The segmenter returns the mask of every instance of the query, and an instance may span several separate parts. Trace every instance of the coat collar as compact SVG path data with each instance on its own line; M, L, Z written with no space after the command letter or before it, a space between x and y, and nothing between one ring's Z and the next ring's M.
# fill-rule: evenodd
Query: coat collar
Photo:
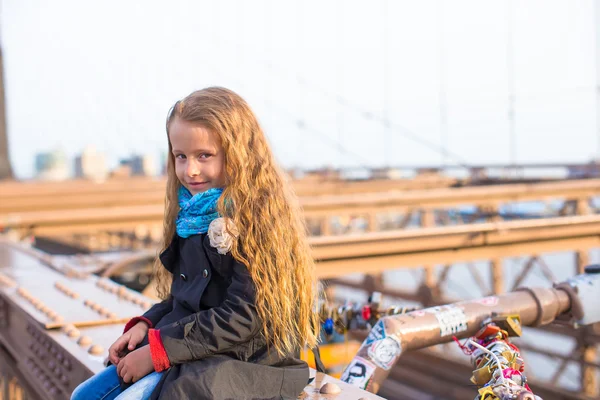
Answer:
M177 234L175 234L172 239L169 245L163 252L159 254L159 258L164 267L171 272L173 272L174 266L177 260L178 256L178 242L179 238Z

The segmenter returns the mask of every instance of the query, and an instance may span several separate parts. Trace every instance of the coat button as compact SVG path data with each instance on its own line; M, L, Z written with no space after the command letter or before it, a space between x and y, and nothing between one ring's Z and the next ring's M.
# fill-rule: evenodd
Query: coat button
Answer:
M187 281L187 276L185 274L181 273L180 276L183 281Z
M208 275L208 273L207 269L204 269L202 275L205 279Z

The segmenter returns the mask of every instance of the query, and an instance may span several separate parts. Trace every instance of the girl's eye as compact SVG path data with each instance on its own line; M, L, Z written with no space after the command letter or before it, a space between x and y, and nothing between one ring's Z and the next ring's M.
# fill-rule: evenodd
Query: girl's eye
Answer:
M174 157L177 159L185 159L185 155L181 154L179 154Z
M212 155L207 153L203 153L199 155L199 158L204 159L206 159L210 157Z

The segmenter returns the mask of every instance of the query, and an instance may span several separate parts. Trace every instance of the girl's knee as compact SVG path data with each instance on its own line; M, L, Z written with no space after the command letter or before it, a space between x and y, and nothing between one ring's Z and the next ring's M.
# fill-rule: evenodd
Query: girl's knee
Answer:
M120 384L114 367L109 367L96 375L83 382L75 388L71 395L71 400L90 400L95 399L110 400L117 396L120 392Z
M71 400L93 400L91 399L105 400L114 399L120 392L120 388L118 385L102 386L94 385L93 381L89 380L84 382L77 387L76 388L71 395Z
M89 386L89 380L83 382L75 388L71 395L71 400L83 400L87 398L89 398L88 393L90 391Z
M153 372L132 385L126 390L121 393L115 400L146 400L150 398L154 390L161 379L162 373Z

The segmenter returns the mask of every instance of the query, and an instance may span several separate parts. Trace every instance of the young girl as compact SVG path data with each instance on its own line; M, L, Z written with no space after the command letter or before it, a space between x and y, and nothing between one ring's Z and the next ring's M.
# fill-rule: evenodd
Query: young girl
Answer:
M307 384L309 376L308 364L298 359L301 347L317 345L318 321L315 311L316 287L314 268L297 202L274 158L258 121L246 102L231 90L214 87L194 92L174 105L166 119L169 153L164 238L164 247L155 264L158 293L164 300L127 324L124 333L109 349L110 366L75 389L72 399L246 399L295 399Z

